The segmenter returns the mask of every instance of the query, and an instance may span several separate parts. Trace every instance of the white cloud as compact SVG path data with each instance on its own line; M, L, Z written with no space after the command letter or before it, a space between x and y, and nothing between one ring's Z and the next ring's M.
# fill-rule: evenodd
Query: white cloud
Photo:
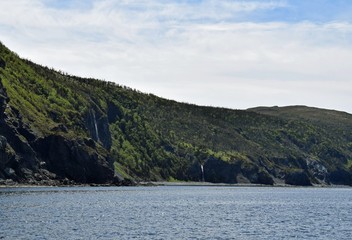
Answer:
M109 80L168 98L205 105L211 105L235 108L245 108L260 105L283 105L300 104L339 109L352 112L352 107L346 104L352 102L352 98L349 94L352 90L352 69L349 65L352 61L352 24L345 22L331 22L323 24L308 22L291 23L277 22L260 23L227 20L252 11L286 7L285 2L281 1L254 2L244 1L239 2L227 1L205 1L200 5L155 1L94 1L91 8L54 9L48 7L39 0L27 1L0 1L0 9L10 9L0 15L0 40L17 53L36 62L69 72L77 75Z

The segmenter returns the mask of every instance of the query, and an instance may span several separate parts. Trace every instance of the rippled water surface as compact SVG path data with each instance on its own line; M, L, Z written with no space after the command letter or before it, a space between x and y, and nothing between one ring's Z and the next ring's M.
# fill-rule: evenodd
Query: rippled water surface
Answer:
M61 188L30 188L0 189L0 239L352 239L352 188L295 188L219 187L178 187L118 187L97 188L89 187Z

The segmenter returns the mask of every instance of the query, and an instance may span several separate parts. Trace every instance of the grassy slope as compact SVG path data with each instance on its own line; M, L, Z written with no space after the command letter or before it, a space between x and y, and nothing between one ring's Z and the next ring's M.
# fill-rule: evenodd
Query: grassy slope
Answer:
M347 166L351 166L352 134L352 115L345 112L315 108L303 106L289 106L287 107L261 107L249 109L251 111L266 115L275 117L302 125L308 124L314 126L315 130L307 129L302 129L302 134L297 136L300 139L308 139L304 147L308 149L310 153L330 163L330 165L339 164L342 162L333 163L333 160L337 158L338 155L346 156L346 161L343 161Z
M260 108L243 111L220 108L203 107L175 102L139 92L114 84L92 79L84 79L64 74L21 59L1 44L0 49L1 58L6 61L6 69L0 69L1 78L11 100L10 105L19 111L32 130L39 135L62 134L68 138L91 137L84 125L85 117L93 107L102 115L109 118L109 127L112 137L111 156L114 160L117 171L123 175L156 180L169 179L198 180L188 172L192 164L205 162L210 158L215 158L225 162L241 165L242 169L251 169L255 167L271 173L302 168L306 159L318 160L330 169L343 168L350 169L352 154L352 116L348 114L311 108L293 107L276 109ZM58 131L56 127L64 124L68 131Z

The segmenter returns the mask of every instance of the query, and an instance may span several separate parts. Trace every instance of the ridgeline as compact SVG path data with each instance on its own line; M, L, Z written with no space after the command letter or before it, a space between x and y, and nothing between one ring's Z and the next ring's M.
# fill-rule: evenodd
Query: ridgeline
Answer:
M284 183L294 185L335 184L352 185L352 115L347 113L301 106L265 108L261 107L245 110L234 110L222 108L204 107L167 100L150 94L146 94L109 82L73 76L41 66L19 57L0 43L0 184L16 183L49 185L82 184L109 184L124 185L140 181L203 181L217 183L250 183L271 185Z

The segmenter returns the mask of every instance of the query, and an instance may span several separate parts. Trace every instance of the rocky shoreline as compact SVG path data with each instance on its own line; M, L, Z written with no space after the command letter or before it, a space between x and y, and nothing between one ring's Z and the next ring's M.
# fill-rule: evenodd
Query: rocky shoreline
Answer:
M94 183L77 183L71 180L65 179L60 181L56 180L49 180L26 182L21 182L21 183L13 181L12 179L7 179L5 180L0 180L0 188L13 187L76 187L80 186L85 187L91 186L92 187L98 187L127 186L134 186L139 185L135 182L130 180L117 181L109 183L104 183L100 184Z
M164 181L156 182L135 182L130 180L121 182L100 184L90 183L92 184L85 184L75 183L71 181L67 182L49 181L42 181L34 183L19 183L8 179L6 180L0 180L0 188L24 188L47 187L114 187L133 186L137 187L156 186L154 187L161 186L184 187L184 186L205 187L263 187L267 188L267 187L304 188L352 188L348 185L337 185L317 184L309 186L301 186L293 185L282 183L271 185L260 184L242 183L231 184L225 183L198 182L168 182Z

